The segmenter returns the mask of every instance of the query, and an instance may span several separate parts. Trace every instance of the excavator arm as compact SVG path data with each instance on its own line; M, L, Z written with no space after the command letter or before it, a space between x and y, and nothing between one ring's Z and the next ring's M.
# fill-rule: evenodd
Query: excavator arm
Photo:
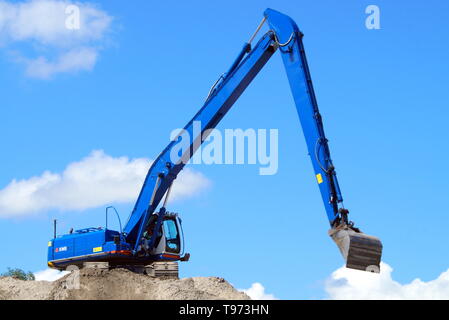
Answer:
M272 9L267 9L264 14L264 19L257 29L256 34L266 20L271 28L251 49L251 43L255 35L245 45L230 69L217 82L211 90L204 105L185 127L176 139L167 146L153 163L147 175L135 206L124 229L127 242L134 246L133 254L138 254L143 234L150 218L155 212L164 196L168 197L173 182L188 161L206 138L210 129L214 129L277 49L281 54L303 131L316 178L331 228L329 234L337 244L346 261L347 267L379 273L382 245L379 239L360 232L348 219L348 210L341 205L343 200L330 154L328 143L324 132L322 120L317 103L302 41L303 35L293 20L287 16ZM173 153L184 132L192 138L189 148L184 148L183 153L178 155L177 159L173 159ZM156 228L160 228L165 212L165 204L159 210Z

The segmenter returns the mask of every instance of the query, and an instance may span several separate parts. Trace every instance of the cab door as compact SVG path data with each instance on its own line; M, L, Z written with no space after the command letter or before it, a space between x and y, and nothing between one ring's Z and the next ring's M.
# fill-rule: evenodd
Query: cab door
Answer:
M163 222L163 231L165 243L164 253L170 253L179 255L182 254L183 249L183 245L182 240L183 239L181 223L179 217L176 216L168 217Z

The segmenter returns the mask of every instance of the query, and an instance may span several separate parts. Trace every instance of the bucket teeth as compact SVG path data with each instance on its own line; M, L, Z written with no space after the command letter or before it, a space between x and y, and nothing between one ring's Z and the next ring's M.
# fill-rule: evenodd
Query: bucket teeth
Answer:
M380 273L380 265L382 250L382 243L377 237L371 236L354 230L347 226L341 226L329 230L329 234L337 245L346 262L346 267L359 270L377 273Z

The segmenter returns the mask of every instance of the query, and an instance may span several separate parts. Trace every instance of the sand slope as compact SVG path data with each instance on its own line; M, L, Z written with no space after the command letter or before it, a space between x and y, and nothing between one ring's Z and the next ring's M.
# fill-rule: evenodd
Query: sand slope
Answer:
M104 270L86 269L80 271L78 276L74 272L54 282L40 281L24 281L6 277L0 278L0 300L72 300L84 299L95 300L120 299L173 300L222 299L226 300L231 299L237 300L250 299L246 294L238 291L222 278L212 277L199 277L179 279L157 279L144 275L134 273L124 269Z

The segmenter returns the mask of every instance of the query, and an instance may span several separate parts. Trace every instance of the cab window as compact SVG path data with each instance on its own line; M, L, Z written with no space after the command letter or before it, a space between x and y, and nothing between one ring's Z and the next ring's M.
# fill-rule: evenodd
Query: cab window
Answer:
M165 237L166 239L166 250L167 252L178 253L180 252L180 237L176 223L174 220L168 219L170 220L165 220L163 224Z

